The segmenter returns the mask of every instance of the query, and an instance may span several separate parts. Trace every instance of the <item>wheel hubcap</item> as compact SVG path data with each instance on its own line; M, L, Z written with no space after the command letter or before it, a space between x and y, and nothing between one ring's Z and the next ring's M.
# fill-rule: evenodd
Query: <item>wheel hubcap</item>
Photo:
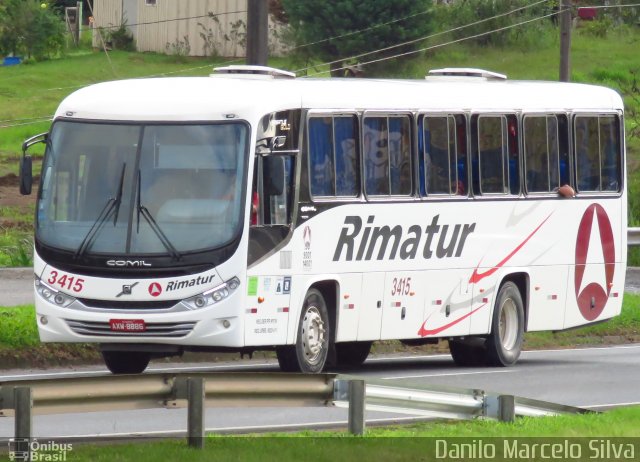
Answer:
M325 345L325 336L326 328L319 311L315 306L310 306L305 314L303 321L303 329L302 334L305 357L310 364L314 364L320 361Z
M503 303L501 307L499 325L499 334L501 343L504 349L509 350L513 349L516 344L518 336L518 319L516 305L512 299L508 298Z

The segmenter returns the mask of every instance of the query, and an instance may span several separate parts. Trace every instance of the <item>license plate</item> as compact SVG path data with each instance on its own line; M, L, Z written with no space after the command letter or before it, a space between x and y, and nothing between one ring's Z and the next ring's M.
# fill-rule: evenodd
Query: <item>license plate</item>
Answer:
M120 319L111 319L109 322L111 331L118 332L146 332L146 325L144 320Z

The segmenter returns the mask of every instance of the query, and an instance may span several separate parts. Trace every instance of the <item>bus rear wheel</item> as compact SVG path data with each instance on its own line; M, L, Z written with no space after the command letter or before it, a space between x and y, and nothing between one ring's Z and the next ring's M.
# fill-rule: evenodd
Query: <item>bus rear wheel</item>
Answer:
M328 356L330 332L328 311L322 294L317 289L310 289L305 298L298 325L296 345L288 345L277 347L276 352L281 371L289 372L319 373L323 370Z
M150 360L150 354L142 352L112 351L102 351L102 355L106 366L112 374L138 374L144 372L148 365Z
M336 349L336 365L339 367L348 367L359 366L363 364L367 358L370 352L372 346L372 342L344 342L342 343L336 343L335 347Z
M524 337L524 311L522 299L519 289L513 282L509 281L502 285L497 296L493 316L491 333L485 342L487 365L506 367L515 364L520 355Z

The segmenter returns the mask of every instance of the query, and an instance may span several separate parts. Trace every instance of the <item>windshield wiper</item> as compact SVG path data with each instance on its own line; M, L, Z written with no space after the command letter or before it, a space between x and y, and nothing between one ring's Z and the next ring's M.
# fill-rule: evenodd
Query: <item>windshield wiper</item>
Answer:
M170 252L173 258L177 261L181 259L181 255L167 237L149 211L141 202L141 173L138 169L137 194L137 233L139 233L140 227L140 215L142 215L148 223L151 229L152 229L166 249Z
M75 254L76 259L84 255L93 243L98 234L114 210L115 210L114 219L114 227L116 224L123 193L124 179L126 168L126 163L123 163L123 165L117 192L115 197L110 197L97 218L94 222L88 233L85 236Z

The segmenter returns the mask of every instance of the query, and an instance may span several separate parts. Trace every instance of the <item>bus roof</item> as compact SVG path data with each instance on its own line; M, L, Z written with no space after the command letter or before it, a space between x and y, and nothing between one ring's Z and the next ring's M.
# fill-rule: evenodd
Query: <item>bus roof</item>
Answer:
M54 117L60 118L139 121L200 121L234 119L254 120L269 112L297 108L347 110L361 110L486 111L599 111L622 110L623 103L619 93L604 87L581 84L535 81L488 80L475 78L441 77L418 80L390 80L345 78L335 79L298 78L294 79L266 79L262 76L239 76L221 74L210 77L185 77L123 80L95 84L72 93L60 105Z

